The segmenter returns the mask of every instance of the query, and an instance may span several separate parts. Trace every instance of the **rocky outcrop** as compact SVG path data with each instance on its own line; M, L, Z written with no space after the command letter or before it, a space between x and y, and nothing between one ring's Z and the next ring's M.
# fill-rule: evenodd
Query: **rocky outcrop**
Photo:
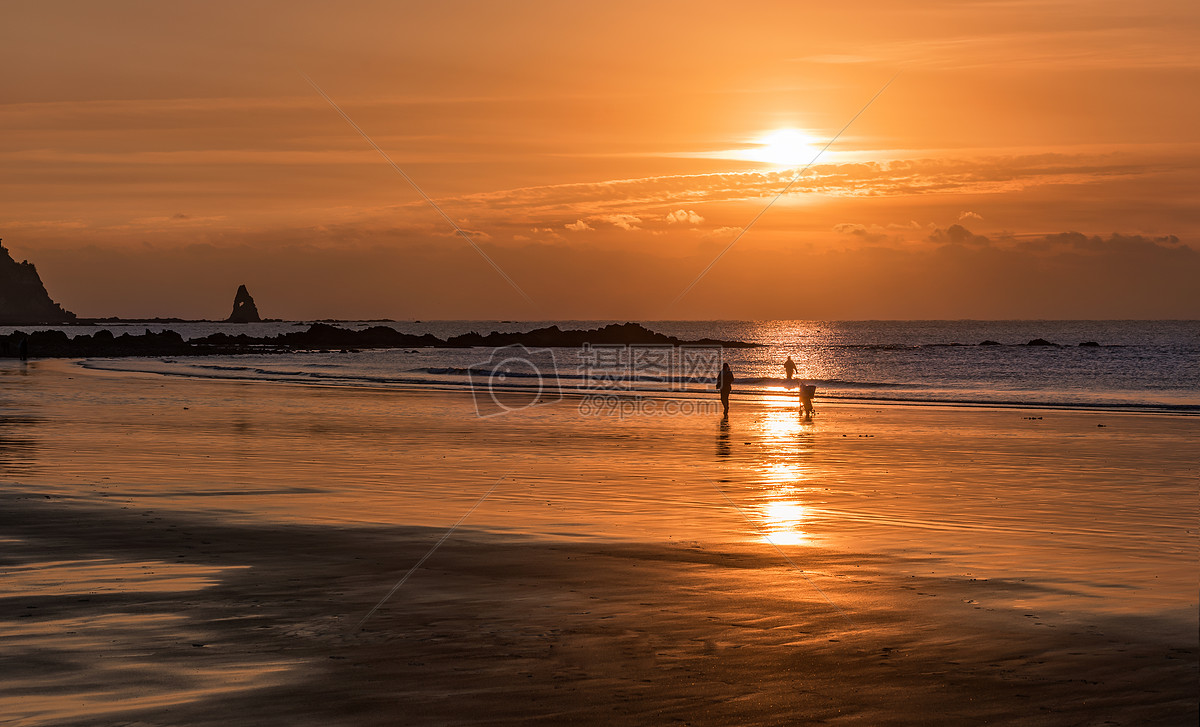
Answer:
M514 333L493 332L487 335L468 333L443 340L429 334L405 334L387 326L375 326L362 330L349 330L322 323L315 323L305 330L268 337L254 337L241 334L236 336L220 333L192 340L191 344L223 346L234 345L283 348L287 350L349 348L443 347L447 348L494 347L519 344L531 347L579 347L585 344L649 345L694 345L739 348L757 347L761 344L710 339L684 340L652 331L636 323L614 324L591 330L562 330L555 326Z
M310 350L354 350L366 348L406 348L427 347L458 348L520 344L530 347L578 347L584 344L643 345L647 344L716 346L738 348L758 347L762 344L706 339L688 341L657 333L637 324L610 325L600 329L564 331L555 326L522 333L467 334L443 340L429 334L406 334L387 326L375 326L361 330L351 330L316 322L305 330L270 336L218 333L186 341L175 331L115 336L106 330L70 337L60 331L43 331L30 334L19 332L0 337L0 357L16 357L24 351L33 357L236 355L250 353L281 353Z
M227 319L227 322L240 323L260 322L261 319L253 297L249 293L244 284L239 286L235 296L232 313Z
M0 243L0 325L28 325L69 323L77 319L75 314L65 310L50 298L33 264L27 261L17 263L4 246Z
M0 336L0 358L38 358L108 356L142 356L193 355L197 351L177 333L173 331L152 332L148 329L141 336L127 333L117 336L107 330L98 331L91 335L83 334L72 337L63 331L47 330L29 333L15 332L7 336Z
M743 342L711 339L685 340L652 331L636 323L609 324L600 329L563 331L556 326L537 329L528 332L508 333L493 332L485 336L474 332L449 338L446 344L451 347L494 347L517 344L534 347L579 347L585 344L596 345L680 345L717 346L733 348L754 348L763 345Z

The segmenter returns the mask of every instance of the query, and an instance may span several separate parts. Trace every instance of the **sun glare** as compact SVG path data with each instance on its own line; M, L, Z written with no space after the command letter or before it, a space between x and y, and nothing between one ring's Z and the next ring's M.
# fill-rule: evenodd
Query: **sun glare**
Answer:
M761 146L751 152L755 160L780 165L792 165L808 163L818 154L818 148L814 143L814 139L805 133L795 129L781 129L772 132L760 138L757 143Z

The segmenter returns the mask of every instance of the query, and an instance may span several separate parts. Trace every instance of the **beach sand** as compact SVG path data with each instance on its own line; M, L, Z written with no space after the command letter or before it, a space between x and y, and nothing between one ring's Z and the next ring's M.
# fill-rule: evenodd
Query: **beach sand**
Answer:
M812 423L797 418L794 400L736 400L728 423L711 414L676 415L665 401L584 416L575 397L481 420L468 392L360 389L191 379L86 370L68 361L0 367L0 719L17 724L560 724L1195 724L1198 698L1197 497L1200 422L1188 417L1042 410L818 404Z

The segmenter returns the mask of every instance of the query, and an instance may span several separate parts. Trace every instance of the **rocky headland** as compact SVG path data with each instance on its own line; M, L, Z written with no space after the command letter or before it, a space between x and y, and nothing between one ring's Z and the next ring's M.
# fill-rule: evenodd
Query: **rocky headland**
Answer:
M49 325L75 322L76 315L52 300L45 288L34 265L28 261L16 262L6 248L0 242L0 325Z

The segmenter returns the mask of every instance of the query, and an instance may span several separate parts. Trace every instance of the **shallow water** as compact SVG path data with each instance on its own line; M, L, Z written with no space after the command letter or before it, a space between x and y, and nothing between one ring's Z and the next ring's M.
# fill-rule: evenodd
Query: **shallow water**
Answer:
M795 396L783 375L783 362L790 355L798 366L797 378L817 385L822 398L964 403L1200 413L1200 321L781 321L647 321L649 328L686 339L713 338L761 343L762 348L719 351L733 368L739 392L786 398ZM573 391L596 386L596 373L574 348L496 356L491 349L413 349L352 352L313 352L284 355L98 361L95 366L169 372L192 376L383 386L434 385L461 388L484 385L516 388L545 387ZM675 351L670 380L649 380L625 351L618 367L626 375L615 387L622 390L709 391L714 371L690 370ZM596 328L610 321L498 322L494 321L386 322L403 332L448 337L474 330L478 332L527 330L548 325L580 329ZM297 330L304 323L282 322L243 325L213 323L137 324L110 328L118 333L171 328L190 338L225 330L266 336ZM502 384L494 375L497 362L514 355L529 362L508 371ZM65 328L72 335L95 331L90 326ZM1038 337L1058 346L1024 346ZM343 322L346 327L363 328L380 322ZM986 340L1000 345L980 346Z
M822 406L812 422L800 419L791 401L737 402L727 423L714 410L683 416L613 412L581 414L577 397L481 419L469 393L351 386L317 387L266 381L216 381L89 370L67 362L38 362L22 368L0 367L0 484L8 490L155 513L186 510L232 522L286 522L447 528L478 503L463 527L524 538L649 542L709 546L725 542L894 556L896 572L1025 582L1032 600L1071 610L1194 613L1200 423L1193 417L1126 413L849 404Z

